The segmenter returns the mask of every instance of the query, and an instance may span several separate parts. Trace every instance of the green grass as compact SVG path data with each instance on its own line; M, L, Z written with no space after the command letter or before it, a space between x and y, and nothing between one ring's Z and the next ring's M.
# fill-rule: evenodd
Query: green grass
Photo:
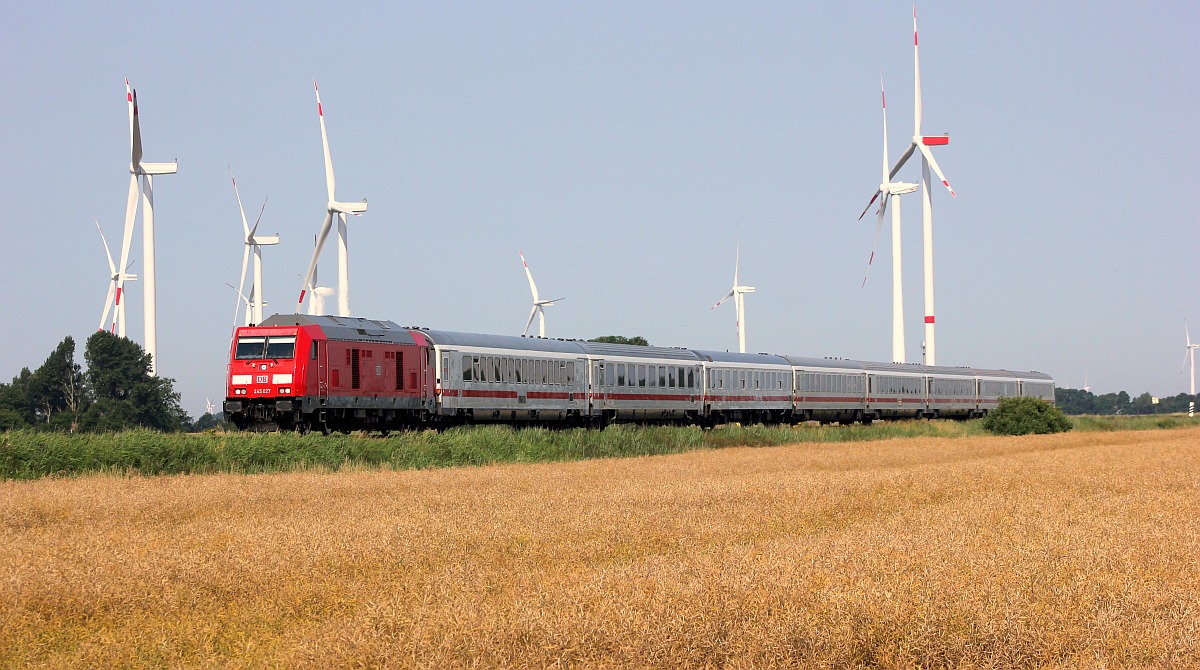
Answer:
M395 434L387 438L362 434L326 436L288 433L258 434L217 433L171 434L143 431L101 434L68 434L18 430L0 434L0 479L29 479L97 473L156 475L227 472L240 473L265 473L311 469L430 468L656 455L739 446L770 446L803 442L846 442L918 437L962 437L986 434L978 421L942 421L886 422L872 425L771 427L730 425L707 431L698 428L613 426L601 431L581 429L561 430L483 426ZM1091 431L1135 430L1198 426L1200 421L1180 415L1125 417L1072 417L1076 430Z

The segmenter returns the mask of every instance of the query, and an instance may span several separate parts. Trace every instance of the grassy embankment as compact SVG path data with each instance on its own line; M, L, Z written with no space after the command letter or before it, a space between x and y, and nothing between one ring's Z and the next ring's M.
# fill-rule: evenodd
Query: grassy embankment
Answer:
M803 442L848 442L917 437L965 437L985 434L977 421L908 421L846 426L803 425L795 427L727 426L706 432L698 428L614 426L601 431L580 429L556 430L529 428L516 430L502 426L480 426L448 430L399 433L387 438L362 434L323 436L318 435L210 433L198 434L165 434L143 431L108 434L71 434L17 431L0 434L0 479L27 479L106 472L160 475L228 472L245 474L319 469L328 470L374 468L409 469L511 463L566 461L594 458L656 455L735 446L771 446ZM1076 430L1132 430L1200 425L1200 420L1178 415L1134 417L1074 417Z
M428 470L153 477L97 476L0 483L0 667L881 667L1033 667L1180 668L1200 665L1200 427L1169 431L1072 433L1014 438L968 436L695 451L662 457Z

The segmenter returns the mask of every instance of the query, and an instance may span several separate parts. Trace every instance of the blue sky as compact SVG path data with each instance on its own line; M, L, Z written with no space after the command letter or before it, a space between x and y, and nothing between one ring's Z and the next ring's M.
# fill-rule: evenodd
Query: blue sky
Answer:
M544 296L567 298L546 310L549 336L643 335L656 345L736 349L732 304L708 310L732 285L735 236L740 227L742 282L758 288L746 299L749 350L879 360L891 357L890 241L885 227L870 283L860 289L875 222L855 219L878 184L881 143L879 76L887 83L892 160L912 135L911 3L450 3L383 4L158 3L136 6L10 3L0 9L4 136L5 242L0 257L9 277L0 379L40 364L65 334L81 343L97 326L105 297L107 267L92 217L98 218L111 242L121 237L129 163L124 77L138 88L146 161L179 160L179 173L155 180L160 364L195 417L222 395L225 366L241 257L240 223L226 165L233 166L249 211L269 197L261 231L281 234L282 244L264 251L268 312L292 312L325 206L324 174L312 79L320 83L341 201L369 198L370 210L350 223L352 313L442 329L520 334L531 301L517 251L523 249ZM921 3L919 9L925 134L951 133L936 157L959 196L934 191L938 363L1045 370L1063 386L1167 395L1183 392L1184 319L1200 339L1200 249L1195 202L1200 195L1200 45L1194 37L1200 5L1181 3ZM919 199L905 196L903 247L908 359L920 357L922 298ZM140 286L130 286L129 334L142 339ZM321 262L322 283L332 284L337 258L330 243ZM900 177L916 182L920 164L914 160ZM132 272L140 271L140 217Z

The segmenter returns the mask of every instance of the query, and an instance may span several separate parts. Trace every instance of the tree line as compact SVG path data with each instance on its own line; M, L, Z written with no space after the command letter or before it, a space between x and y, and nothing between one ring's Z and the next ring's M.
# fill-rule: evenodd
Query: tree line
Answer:
M0 383L0 430L23 428L64 432L103 432L142 428L171 432L194 428L191 419L179 405L180 395L173 390L174 380L151 375L151 357L134 341L98 330L87 339L84 354L86 371L75 360L75 340L70 336L65 337L40 367L32 371L26 367L9 383Z
M1175 396L1156 399L1148 392L1132 398L1126 391L1097 395L1085 390L1062 388L1056 388L1056 403L1066 414L1077 415L1083 414L1096 415L1164 414L1188 412L1189 402L1197 402L1200 397L1181 393Z

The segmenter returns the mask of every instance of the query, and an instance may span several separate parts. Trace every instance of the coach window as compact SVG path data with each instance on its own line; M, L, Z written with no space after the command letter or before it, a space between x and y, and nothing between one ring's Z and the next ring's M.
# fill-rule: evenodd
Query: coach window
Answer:
M472 377L471 358L470 356L462 356L462 377L463 381L471 381Z
M638 379L638 387L646 387L647 383L647 372L646 365L637 365Z

